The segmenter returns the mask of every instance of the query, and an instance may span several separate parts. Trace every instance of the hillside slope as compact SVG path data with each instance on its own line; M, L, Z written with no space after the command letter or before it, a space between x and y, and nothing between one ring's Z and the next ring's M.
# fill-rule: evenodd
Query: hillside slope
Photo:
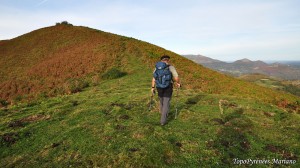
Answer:
M250 74L246 75L243 75L239 77L238 78L243 80L255 83L261 86L267 87L272 89L275 90L281 90L292 94L298 96L300 96L300 81L284 81L276 78L272 78L265 75L259 74Z
M13 42L19 41L25 36L31 40L26 43L33 43L34 35L46 32L55 33L62 32L64 39L75 39L79 38L77 42L72 41L76 47L69 49L60 44L58 50L48 55L44 50L36 62L28 61L25 65L13 58L16 57L23 61L34 58L34 54L13 54L9 56L1 55L1 60L19 69L4 68L0 70L8 76L0 78L4 83L15 82L13 87L22 89L22 82L32 82L29 94L50 93L54 90L58 90L73 82L78 84L87 83L89 87L81 86L74 90L74 94L51 97L41 96L29 102L22 102L0 109L0 167L232 167L236 165L233 159L248 159L267 160L271 162L261 166L287 165L293 167L299 167L300 146L299 127L300 122L299 111L296 106L297 97L280 93L246 82L229 77L210 70L196 64L171 52L150 44L133 39L115 35L83 27L63 27L59 26L42 29L3 43L0 49L8 54L8 49ZM153 108L149 110L150 100L150 84L152 75L153 65L162 54L169 54L180 75L183 79L183 87L179 90L177 98L175 90L167 125L162 127L159 123L158 99L156 94L153 101ZM93 38L77 45L80 35L85 39ZM175 107L178 107L178 115L175 121ZM286 160L292 162L288 164L282 163ZM90 58L96 62L83 60ZM280 108L271 103L279 103ZM95 43L98 38L104 41ZM43 87L49 84L54 88ZM37 42L44 38L40 35ZM79 37L73 37L71 32ZM77 64L78 61L85 65ZM46 43L50 46L54 43Z
M129 56L141 61L144 66L149 68L149 78L151 78L151 70L155 62L158 61L160 56L164 54L169 54L172 58L172 64L174 64L183 80L183 84L187 88L199 89L203 92L208 93L234 95L244 97L257 99L275 104L282 104L282 101L290 103L294 103L298 98L291 95L284 94L267 89L250 83L235 79L200 66L197 64L172 52L151 44L134 39L84 27L80 27L67 25L59 25L40 29L10 40L1 42L0 49L0 98L12 102L38 97L45 97L78 92L83 88L88 86L95 85L101 81L105 73L113 69L126 73L140 73L138 72L133 72L132 67L128 62Z
M250 99L220 94L213 94L203 93L198 90L182 88L179 92L179 96L172 99L170 112L167 125L160 126L158 99L156 94L153 103L153 107L149 112L150 99L148 71L152 68L145 68L141 60L137 60L133 55L128 58L128 63L133 66L132 71L137 73L132 73L115 79L103 80L96 86L85 88L82 92L74 94L41 99L35 102L15 105L7 109L0 109L0 167L7 167L232 167L236 165L234 159L248 159L267 160L271 162L261 166L285 165L295 167L299 167L300 148L299 143L299 114L288 113L282 109L255 99ZM175 121L175 107L178 107L178 115ZM224 112L220 111L220 100L224 100L221 106ZM288 164L282 163L286 160L293 162Z

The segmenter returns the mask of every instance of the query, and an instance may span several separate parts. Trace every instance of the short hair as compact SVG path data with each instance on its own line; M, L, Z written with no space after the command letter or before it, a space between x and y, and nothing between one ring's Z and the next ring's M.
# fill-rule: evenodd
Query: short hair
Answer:
M170 59L170 56L166 55L164 55L161 57L161 61L162 60Z

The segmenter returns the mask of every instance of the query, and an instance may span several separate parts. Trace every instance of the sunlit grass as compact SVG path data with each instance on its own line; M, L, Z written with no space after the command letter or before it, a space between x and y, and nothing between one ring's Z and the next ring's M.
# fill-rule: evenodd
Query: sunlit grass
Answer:
M171 109L167 125L163 127L159 125L158 99L155 97L155 104L152 110L148 111L150 91L147 86L149 81L145 72L144 75L136 74L127 75L117 79L102 81L98 86L86 88L82 92L70 95L42 99L34 104L22 104L0 111L1 119L0 133L1 137L1 167L70 167L154 167L181 167L186 166L191 167L212 166L232 167L234 158L246 159L250 158L257 159L270 158L289 159L297 159L299 155L299 115L285 112L281 109L252 99L245 99L232 96L208 94L199 91L182 88L178 97L173 97ZM17 121L36 114L50 117L26 123L22 126L10 127L9 124L13 121ZM224 115L220 114L219 103L220 98L226 100L230 103L224 106ZM176 101L179 110L179 114L176 120L174 118ZM12 142L5 140L5 136L12 138ZM272 116L267 116L269 112Z

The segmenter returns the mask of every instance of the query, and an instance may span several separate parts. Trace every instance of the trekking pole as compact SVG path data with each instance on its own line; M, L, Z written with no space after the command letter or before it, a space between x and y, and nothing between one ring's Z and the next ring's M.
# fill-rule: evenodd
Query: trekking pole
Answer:
M176 96L175 112L175 119L177 119L178 105L178 97L179 87L177 87L176 91L177 89L176 93L177 91Z
M153 90L152 95L151 93L150 100L149 111L151 111L152 107L153 98L155 93L155 90Z

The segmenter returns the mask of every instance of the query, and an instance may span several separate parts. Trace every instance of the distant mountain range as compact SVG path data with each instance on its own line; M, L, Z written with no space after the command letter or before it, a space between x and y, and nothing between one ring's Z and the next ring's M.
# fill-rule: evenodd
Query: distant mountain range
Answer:
M299 80L300 78L300 63L298 62L285 62L281 63L275 62L277 63L268 64L262 61L252 61L248 59L237 60L237 61L230 63L225 62L200 55L182 55L185 57L195 62L211 69L213 69L223 73L230 74L234 76L240 76L246 74L250 74L257 73L262 74L273 77L279 78L285 80Z

